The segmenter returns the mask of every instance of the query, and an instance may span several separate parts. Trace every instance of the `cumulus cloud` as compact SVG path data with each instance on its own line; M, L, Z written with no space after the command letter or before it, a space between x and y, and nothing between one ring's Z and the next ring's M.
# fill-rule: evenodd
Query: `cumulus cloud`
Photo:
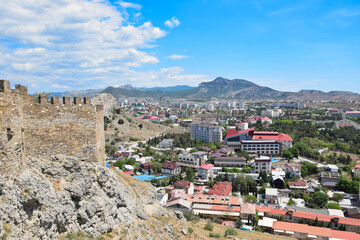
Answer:
M167 20L164 22L165 26L166 26L171 29L172 28L176 27L180 25L180 21L175 17L173 17L169 20Z
M188 81L192 83L206 79L204 75L183 75L183 68L175 67L143 72L138 69L143 66L157 64L160 60L153 54L149 53L148 49L156 47L155 40L166 36L166 32L148 21L137 24L130 24L126 21L127 15L119 7L141 9L140 5L119 1L117 7L106 0L32 0L25 1L19 0L13 0L0 5L2 16L0 23L0 38L8 41L0 41L0 74L3 78L35 88L34 90L52 90L48 88L67 89L102 88L111 85L130 83L140 86L144 85L165 84L169 81ZM171 22L172 26L176 26L181 23L174 17Z
M138 4L134 3L127 2L121 1L119 1L118 4L123 7L126 8L133 8L137 10L141 10L142 6Z

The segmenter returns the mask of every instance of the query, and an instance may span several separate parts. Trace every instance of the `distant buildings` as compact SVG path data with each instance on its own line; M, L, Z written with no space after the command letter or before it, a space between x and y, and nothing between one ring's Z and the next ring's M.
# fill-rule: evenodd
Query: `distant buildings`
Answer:
M352 117L360 118L360 111L349 111L345 112L345 114L346 118L350 117L354 118Z
M289 175L291 178L296 177L301 177L301 166L298 164L286 164L285 167L285 171L289 173Z
M324 171L322 172L321 173L321 185L329 189L333 189L339 181L339 173L335 172L328 171Z
M200 140L204 142L205 143L217 143L222 141L222 127L212 123L200 122L202 123L192 123L190 126L190 137L196 141Z
M252 128L240 131L230 129L227 134L225 138L224 143L230 148L235 149L241 149L245 151L250 154L256 154L269 155L273 156L281 154L282 149L286 149L292 146L293 139L289 135L285 134L280 134L277 132L255 132L253 127Z
M167 149L170 148L170 150L173 146L173 141L175 140L171 139L164 139L159 143L158 147L159 145L159 148Z

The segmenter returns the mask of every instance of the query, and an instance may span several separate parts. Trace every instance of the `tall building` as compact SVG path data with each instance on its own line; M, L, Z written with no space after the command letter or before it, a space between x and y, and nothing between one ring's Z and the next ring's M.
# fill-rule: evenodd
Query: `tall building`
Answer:
M222 138L222 127L217 125L217 124L203 122L201 123L192 123L190 126L190 137L196 141L201 140L206 143L216 143L221 142Z

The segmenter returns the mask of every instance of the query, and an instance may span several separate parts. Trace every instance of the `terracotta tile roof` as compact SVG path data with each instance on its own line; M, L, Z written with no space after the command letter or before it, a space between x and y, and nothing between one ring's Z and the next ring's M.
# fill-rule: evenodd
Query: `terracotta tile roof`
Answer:
M201 168L204 169L209 170L215 166L212 164L204 164L200 166L197 168Z
M254 135L252 139L253 140L266 140L283 141L293 141L293 140L289 135L285 134L278 134L277 132L277 135L272 135L262 134Z
M242 205L241 206L241 211L240 209L241 214L256 214L256 208L254 204L247 203Z
M329 228L321 227L310 226L305 224L294 223L279 221L277 221L273 223L273 229L287 231L291 231L295 232L306 233L310 235L322 236L324 237L340 239L353 240L360 240L360 234L358 234L354 232L343 231L333 230Z
M298 179L292 182L289 182L289 185L292 186L297 186L306 187L306 183L305 181L301 179Z
M232 188L231 184L229 182L225 181L226 182L219 183L219 182L214 185L208 192L209 195L228 196L231 194Z
M174 188L178 188L179 187L189 189L191 187L192 183L192 182L184 180L179 180L181 181L176 181L174 185Z
M175 162L166 162L162 164L162 168L172 169L172 170L176 169L179 165Z
M194 203L202 203L218 205L225 205L240 206L241 202L239 197L234 197L232 196L226 197L211 195L202 195L198 193L194 194L185 194L184 197L187 201Z

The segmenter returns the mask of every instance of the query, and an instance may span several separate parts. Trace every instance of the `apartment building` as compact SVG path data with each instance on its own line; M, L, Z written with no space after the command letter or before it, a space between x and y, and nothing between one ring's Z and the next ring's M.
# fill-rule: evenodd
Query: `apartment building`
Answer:
M271 157L265 156L260 156L259 158L255 158L255 167L254 172L257 173L261 173L259 172L264 171L268 174L272 173L271 172Z
M201 123L192 123L190 126L190 137L196 141L200 140L204 142L205 143L217 143L222 141L222 127L217 125L217 124L203 122Z
M186 167L197 168L202 165L208 160L207 156L207 152L198 151L200 152L196 152L189 154L179 154L177 164L183 167Z

